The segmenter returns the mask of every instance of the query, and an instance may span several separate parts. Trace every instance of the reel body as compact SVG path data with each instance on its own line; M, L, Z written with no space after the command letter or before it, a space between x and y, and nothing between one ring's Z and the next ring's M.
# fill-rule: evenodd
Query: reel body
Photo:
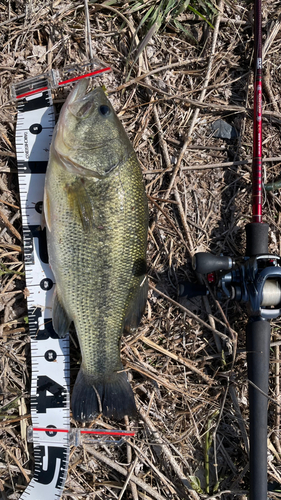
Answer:
M264 254L248 257L235 261L229 257L221 256L217 257L211 254L201 252L194 255L192 264L194 270L198 273L207 275L208 282L213 286L216 298L220 301L227 299L232 299L246 304L249 316L260 317L266 320L277 318L281 313L281 259L278 255ZM187 287L185 286L181 291L191 298L196 290L192 294L192 286L190 289L190 294L186 293ZM198 295L204 295L206 290L201 289Z

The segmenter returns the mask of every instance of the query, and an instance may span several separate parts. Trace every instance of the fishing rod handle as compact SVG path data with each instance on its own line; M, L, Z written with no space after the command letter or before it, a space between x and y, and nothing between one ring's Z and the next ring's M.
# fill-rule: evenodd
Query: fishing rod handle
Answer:
M250 431L250 500L267 500L267 443L268 397L269 362L270 344L270 336L271 330L270 323L260 317L250 317L246 330L246 342L249 388ZM268 253L268 232L269 228L268 224L252 222L246 225L246 256L251 257Z
M228 270L232 268L233 263L231 258L226 256L216 256L212 254L203 252L199 252L194 255L192 262L192 266L195 271L201 274L206 274L222 270Z
M271 327L269 322L258 317L249 319L246 331L247 362L248 366L249 392L250 424L250 500L267 500L267 415L268 399L267 397L268 391L270 340Z

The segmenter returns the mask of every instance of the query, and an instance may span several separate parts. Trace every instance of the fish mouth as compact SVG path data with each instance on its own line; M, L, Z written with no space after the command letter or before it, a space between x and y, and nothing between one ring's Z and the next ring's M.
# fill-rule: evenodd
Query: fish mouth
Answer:
M78 142L73 134L75 129L74 125L68 127L68 121L74 118L78 124L84 122L89 136L87 142L87 136L83 136L83 148L89 151L98 151L99 149L106 148L111 144L113 140L118 138L118 133L111 131L110 135L103 134L102 140L97 141L96 137L94 142L91 135L91 127L87 123L87 118L91 118L89 122L95 124L97 120L101 119L101 115L105 115L106 119L114 115L111 104L106 97L101 87L97 87L86 93L88 85L86 81L81 81L69 96L69 101L66 101L63 108L63 112L59 119L57 132L61 140L69 152L66 156L71 156L71 151L76 152L81 146ZM110 123L112 122L111 118Z
M105 99L104 93L101 87L93 88L87 91L89 83L89 77L84 79L80 80L70 93L63 107L63 113L62 118L66 119L69 112L78 119L82 119L87 117L91 113L93 109L100 105L107 104Z
M52 149L58 160L65 169L71 174L99 179L103 179L121 164L123 164L125 154L115 154L109 155L108 150L113 150L115 142L119 140L119 132L117 127L114 127L114 111L103 90L101 87L97 87L87 92L88 85L88 81L82 80L80 81L69 96L65 103L56 128ZM104 124L103 119L109 117L110 127L110 133L103 133ZM96 166L89 164L89 159L91 155L98 156ZM108 164L103 163L103 152L108 152L106 153ZM102 131L99 130L99 120L101 120ZM79 140L82 135L83 141Z
M104 94L103 90L99 87L92 89L87 93L87 89L88 83L78 87L76 92L71 100L68 104L67 109L70 113L78 119L84 119L88 117L92 113L93 109L103 105L108 105L104 99Z

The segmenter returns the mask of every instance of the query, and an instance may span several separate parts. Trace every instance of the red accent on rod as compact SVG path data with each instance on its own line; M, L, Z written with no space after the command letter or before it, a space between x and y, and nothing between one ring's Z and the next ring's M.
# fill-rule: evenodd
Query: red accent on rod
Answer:
M254 106L253 141L252 182L253 186L252 189L252 221L260 223L262 222L262 35L261 12L260 2L255 2L255 53L254 60L255 68L254 91Z

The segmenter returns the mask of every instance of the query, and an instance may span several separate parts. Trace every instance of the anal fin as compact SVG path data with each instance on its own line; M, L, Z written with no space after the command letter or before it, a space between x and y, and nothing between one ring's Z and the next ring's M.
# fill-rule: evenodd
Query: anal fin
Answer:
M124 325L124 333L129 334L138 328L140 322L145 309L147 299L148 289L148 280L146 275L144 275L139 287L136 292L135 295L130 302L129 306L127 310Z
M60 338L65 337L69 329L71 322L58 296L57 290L56 288L54 293L53 300L53 304L52 319L53 327L55 331Z

